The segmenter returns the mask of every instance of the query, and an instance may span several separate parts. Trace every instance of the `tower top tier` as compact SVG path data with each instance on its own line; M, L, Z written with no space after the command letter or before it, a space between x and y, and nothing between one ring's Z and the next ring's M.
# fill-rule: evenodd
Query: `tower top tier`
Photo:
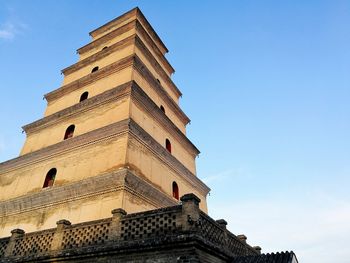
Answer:
M149 35L155 43L163 55L169 51L153 28L147 20L141 11L138 7L137 7L112 20L94 30L89 33L93 40L96 40L113 31L133 21L138 20L146 30ZM80 53L79 51L78 49L78 53Z

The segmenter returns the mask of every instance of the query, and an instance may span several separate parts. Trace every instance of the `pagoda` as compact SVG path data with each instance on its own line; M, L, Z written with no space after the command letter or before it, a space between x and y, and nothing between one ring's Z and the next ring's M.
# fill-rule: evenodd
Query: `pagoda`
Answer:
M179 197L193 192L200 200L200 209L207 213L206 197L210 189L197 177L195 160L200 150L186 137L186 125L191 121L178 105L181 92L171 79L174 70L166 58L167 48L139 9L135 8L119 17L90 32L91 42L77 50L79 57L78 62L62 70L64 78L61 86L45 95L47 105L44 117L22 127L26 134L26 139L19 157L0 164L0 237L8 236L11 230L18 228L31 232L56 227L56 222L63 218L75 223L80 223L110 217L111 209L120 208L130 214L179 204Z
M78 49L79 61L62 70L64 77L62 86L45 95L47 106L44 117L23 127L26 134L26 140L19 157L0 164L0 262L120 262L131 263L140 262L213 263L298 263L294 252L261 254L261 247L248 245L245 234L236 235L228 231L226 220L215 220L208 216L206 198L210 190L196 175L195 160L199 152L186 135L186 129L189 119L179 106L180 91L171 79L174 70L165 57L168 50L139 9L135 8L89 33L93 39L90 43Z

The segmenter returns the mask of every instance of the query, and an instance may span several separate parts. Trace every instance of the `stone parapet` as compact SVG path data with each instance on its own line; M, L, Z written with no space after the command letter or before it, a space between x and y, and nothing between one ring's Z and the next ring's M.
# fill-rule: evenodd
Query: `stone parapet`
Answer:
M112 210L113 217L105 219L72 225L68 220L61 220L57 222L57 228L25 234L23 230L17 229L13 230L11 238L0 239L0 261L7 260L15 260L21 262L28 259L38 262L53 260L65 261L72 255L82 257L94 257L103 250L106 255L109 253L118 255L130 250L158 249L162 247L177 247L189 244L213 250L218 257L228 260L237 256L258 255L259 251L241 240L203 212L199 210L199 198L192 194L181 197L182 204L174 206L132 214L128 214L122 209L116 209Z

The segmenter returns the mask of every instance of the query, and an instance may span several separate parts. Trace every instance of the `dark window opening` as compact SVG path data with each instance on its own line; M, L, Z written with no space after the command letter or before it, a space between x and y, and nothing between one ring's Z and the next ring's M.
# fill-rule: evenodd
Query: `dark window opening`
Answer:
M69 138L73 137L75 128L75 125L70 125L66 130L64 137L64 141L65 140Z
M80 102L81 102L87 99L88 98L88 94L89 94L87 91L83 93L82 94L80 98Z
M57 169L55 168L51 168L53 169L50 169L45 178L44 185L43 183L43 188L50 187L52 187L53 186L57 171Z
M91 72L91 73L95 72L99 70L99 67L97 66L93 68Z
M165 109L161 104L160 109L163 113L165 113Z
M104 50L108 48L106 45L105 48L104 46L102 50Z
M158 79L156 79L159 84L161 84L160 80Z
M179 200L179 190L178 186L176 182L173 182L172 187L172 194L175 199Z
M170 140L168 139L166 139L166 149L167 149L170 154L172 150L172 149Z

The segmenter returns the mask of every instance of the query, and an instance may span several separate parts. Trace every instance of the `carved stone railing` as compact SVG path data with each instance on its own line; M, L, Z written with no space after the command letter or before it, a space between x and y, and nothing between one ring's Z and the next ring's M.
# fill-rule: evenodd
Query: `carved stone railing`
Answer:
M233 234L226 229L227 224L225 220L216 220L216 221L211 218L205 213L201 212L200 221L200 231L203 237L215 244L221 246L237 255L247 255L256 254L257 251L258 250L250 246Z
M127 215L123 209L116 209L112 211L112 217L105 219L72 225L68 220L61 220L57 222L57 228L25 234L24 230L18 229L11 230L12 237L8 238L4 238L0 239L0 258L13 258L52 255L58 252L74 250L81 248L95 247L102 247L105 245L118 243L125 244L129 242L152 239L161 240L164 236L168 240L174 238L188 236L197 240L213 246L229 256L234 256L257 255L259 251L250 246L243 240L226 230L226 221L222 220L215 221L199 209L199 198L192 194L187 194L181 198L182 204L180 205Z

